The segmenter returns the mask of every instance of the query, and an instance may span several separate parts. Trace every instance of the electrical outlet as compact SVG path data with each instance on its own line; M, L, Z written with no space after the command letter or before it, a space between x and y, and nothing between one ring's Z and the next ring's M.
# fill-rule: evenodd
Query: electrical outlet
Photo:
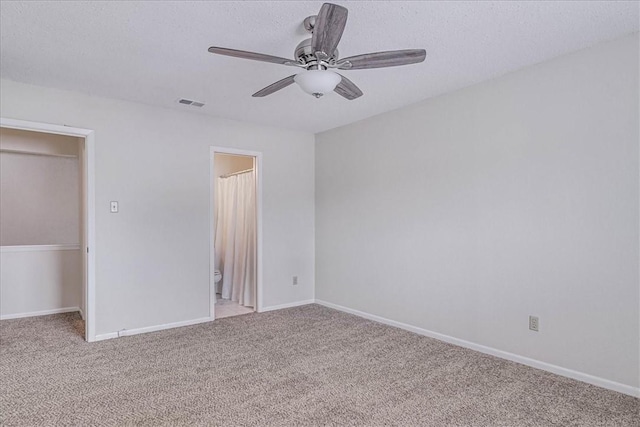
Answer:
M293 276L292 280L292 284L294 285L298 285L298 276Z
M539 318L536 316L529 316L529 328L530 330L538 332L539 330Z

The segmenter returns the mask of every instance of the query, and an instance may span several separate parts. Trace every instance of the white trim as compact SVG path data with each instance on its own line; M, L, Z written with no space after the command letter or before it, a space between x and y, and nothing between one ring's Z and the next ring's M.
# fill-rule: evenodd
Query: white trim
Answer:
M257 271L256 298L256 312L261 312L263 309L263 300L264 296L263 281L263 224L262 216L263 208L262 199L263 201L263 172L262 153L255 153L254 166L256 170L256 205L257 249Z
M0 246L0 252L4 253L13 252L26 252L49 251L63 251L80 250L81 246L78 244L61 244L59 245L26 245L4 246Z
M277 310L294 307L312 304L316 302L315 300L311 299L310 300L306 300L289 303L277 305L275 306L263 307L261 311L262 312L267 312Z
M128 330L124 329L120 331L101 334L95 336L95 341L100 341L108 339L130 336L165 330L168 329L190 326L213 321L214 319L210 317L202 318L159 325L132 329Z
M0 148L0 153L19 154L29 155L42 156L56 157L69 158L78 158L78 155L68 154L51 153L41 152L37 152L25 150L8 149L4 149Z
M101 334L95 336L95 341L99 341L121 337L153 332L180 327L195 325L197 324L214 321L214 317L207 317L203 318L171 323L128 330L124 329L120 331ZM263 308L262 312L277 310L287 308L304 305L313 304L315 300L305 300L276 306L272 306Z
M96 211L95 190L96 186L95 173L95 148L94 133L92 132L85 137L84 164L84 169L86 189L85 199L85 222L86 232L84 237L86 246L83 251L86 255L86 266L87 280L85 286L85 303L84 308L86 316L85 324L86 328L86 339L89 343L95 341L96 317L95 310L96 302L95 298L96 286L96 255L97 251L96 238Z
M84 245L90 249L88 253L82 247L82 252L86 255L87 275L86 283L82 283L85 289L86 339L89 342L95 341L95 288L96 284L95 275L96 244L95 235L95 155L94 151L95 135L93 130L72 127L46 123L42 123L6 118L0 118L0 127L54 134L72 136L84 139L85 148L84 153L84 175L83 180L86 184L85 205L85 220L86 232Z
M640 388L627 385L591 375L533 359L471 342L435 332L361 311L316 299L315 303L334 309L352 314L374 321L429 337L484 353L563 376L635 397L640 397Z
M215 205L214 195L216 180L214 165L215 153L249 156L254 158L254 168L256 172L256 220L257 236L256 240L257 260L256 306L256 312L263 312L263 251L262 244L263 240L262 209L262 181L262 152L216 146L210 146L210 154L209 158L210 168L210 183L209 194L210 202L209 223L210 231L209 236L210 260L210 264L209 268L210 272L209 286L210 298L210 317L215 318L215 284L214 275L215 255L213 222Z
M79 307L65 307L67 308L62 308L46 310L38 311L34 312L20 313L4 315L0 316L0 320L6 320L22 318L41 316L55 314L67 313L72 312L76 312L80 311Z
M209 253L209 317L215 318L216 289L215 280L215 248L214 243L215 235L214 224L215 201L214 195L216 184L216 180L214 172L214 163L215 153L214 148L210 146L209 161L210 176L209 189Z
M118 338L119 336L117 332L113 332L109 333L101 334L95 336L94 338L94 342L106 340L111 339Z
M78 311L83 321L84 319L85 321L85 318L82 308L78 308Z
M47 123L43 123L20 120L8 118L0 118L0 127L22 130L32 131L53 134L81 137L86 137L94 132L91 130Z

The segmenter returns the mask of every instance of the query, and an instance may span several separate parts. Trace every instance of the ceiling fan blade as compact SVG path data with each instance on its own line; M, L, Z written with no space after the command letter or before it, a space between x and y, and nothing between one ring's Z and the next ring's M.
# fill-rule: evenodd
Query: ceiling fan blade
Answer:
M207 50L211 53L246 59L279 64L286 65L296 65L296 61L289 59L274 56L263 54L245 51L212 46Z
M353 100L363 95L363 92L351 81L344 76L340 75L342 79L340 83L335 87L334 91L345 98L349 100Z
M269 95L294 83L294 79L295 75L291 75L268 86L253 94L252 97L263 97Z
M346 24L348 12L347 9L341 6L329 3L324 3L317 17L313 28L313 32L311 46L313 53L322 52L328 57L334 53L343 33Z
M337 64L339 69L351 70L389 67L405 65L423 62L426 56L426 51L423 49L410 49L406 50L402 50L379 52L357 55L339 60Z

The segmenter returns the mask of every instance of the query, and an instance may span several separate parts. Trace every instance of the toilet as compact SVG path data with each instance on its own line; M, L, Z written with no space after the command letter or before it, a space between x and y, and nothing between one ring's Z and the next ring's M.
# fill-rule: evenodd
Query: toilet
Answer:
M215 270L214 273L214 281L215 285L216 293L221 293L221 286L222 274L219 270Z

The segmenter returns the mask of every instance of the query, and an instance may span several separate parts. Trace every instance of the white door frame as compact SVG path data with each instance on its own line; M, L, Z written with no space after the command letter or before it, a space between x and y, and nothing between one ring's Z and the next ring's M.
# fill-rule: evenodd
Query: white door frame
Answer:
M215 204L214 195L216 183L216 177L214 167L215 153L237 155L250 156L255 158L256 180L256 217L257 239L256 245L257 255L257 272L256 295L256 303L255 312L262 312L263 303L262 238L262 154L261 152L238 149L216 146L210 146L210 189L209 193L210 201L209 226L210 230L209 236L210 246L210 276L209 280L210 290L210 307L209 316L214 319L215 302L216 298L214 274L215 258L214 238L215 240L214 220Z
M83 227L85 231L83 238L82 251L86 267L86 278L83 282L85 301L84 313L85 321L85 339L89 342L95 341L95 262L96 256L95 233L95 172L94 131L92 130L51 124L26 121L7 118L0 118L0 127L12 129L31 131L83 138L85 143L84 156L84 172L83 181L85 205L84 210Z

